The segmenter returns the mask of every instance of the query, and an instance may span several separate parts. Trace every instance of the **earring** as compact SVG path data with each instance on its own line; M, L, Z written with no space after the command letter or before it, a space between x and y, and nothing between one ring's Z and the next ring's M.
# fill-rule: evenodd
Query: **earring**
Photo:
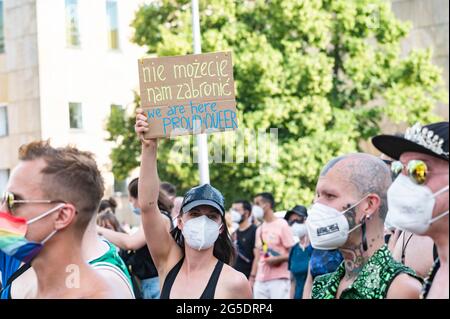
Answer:
M366 217L364 216L361 224L362 236L362 242L363 250L365 251L369 250L368 249L366 234Z

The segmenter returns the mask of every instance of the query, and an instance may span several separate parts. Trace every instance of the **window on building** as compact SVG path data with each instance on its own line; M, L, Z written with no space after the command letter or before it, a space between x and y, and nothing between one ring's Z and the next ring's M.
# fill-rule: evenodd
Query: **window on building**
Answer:
M0 0L0 53L3 53L5 48L4 47L4 24L3 19L4 21L3 14L3 0Z
M79 20L78 13L78 0L65 0L66 24L66 37L67 45L70 46L76 47L80 46Z
M4 194L2 193L6 190L6 186L9 178L10 172L10 170L8 169L0 169L0 194Z
M3 137L8 135L8 120L7 107L5 106L0 106L0 137Z
M115 50L119 49L119 45L118 22L118 18L117 1L113 0L107 0L106 3L106 8L108 23L108 42L109 48Z
M81 103L77 103L71 102L69 105L70 126L71 129L81 129L83 128L82 117L82 105Z

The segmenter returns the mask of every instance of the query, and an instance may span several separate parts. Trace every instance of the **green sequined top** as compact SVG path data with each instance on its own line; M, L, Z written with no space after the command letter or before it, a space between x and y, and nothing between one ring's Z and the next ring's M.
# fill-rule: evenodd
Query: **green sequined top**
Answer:
M421 292L420 299L426 299L430 290L435 276L440 267L440 260L437 258L434 262L432 267L429 273L427 278L424 281L423 288Z
M346 289L341 294L340 299L384 299L386 296L391 283L398 274L405 273L417 279L422 282L421 278L417 276L413 270L394 260L387 246L383 245L367 262L363 267L354 282ZM341 281L345 274L344 260L335 272L316 277L313 284L312 291L312 299L334 299Z

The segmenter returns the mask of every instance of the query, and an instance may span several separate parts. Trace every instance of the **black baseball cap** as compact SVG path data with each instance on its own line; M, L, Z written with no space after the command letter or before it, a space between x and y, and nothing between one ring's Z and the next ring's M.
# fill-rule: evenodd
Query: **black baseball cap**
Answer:
M423 126L423 127L418 123L406 130L404 136L388 135L379 135L372 138L372 143L378 150L392 158L398 160L403 153L408 152L414 152L427 154L444 160L449 161L449 122L439 122Z
M224 204L224 200L223 196L220 191L215 188L209 184L206 184L192 188L186 193L181 206L181 212L186 213L198 206L205 205L213 207L218 210L223 217L225 213Z
M284 217L285 220L288 220L291 215L294 214L295 214L301 217L307 218L307 216L308 216L306 207L305 207L301 205L296 205L295 207L288 211L286 213Z

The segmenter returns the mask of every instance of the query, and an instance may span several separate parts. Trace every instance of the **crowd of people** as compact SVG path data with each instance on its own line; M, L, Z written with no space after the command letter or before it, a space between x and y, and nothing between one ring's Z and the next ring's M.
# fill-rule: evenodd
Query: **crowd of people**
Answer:
M19 149L19 164L12 172L0 207L0 247L1 299L44 298L200 299L408 299L449 297L448 251L449 231L448 215L449 154L448 121L423 126L416 124L403 134L374 136L371 143L382 153L381 157L363 153L345 154L330 160L322 169L318 178L313 203L300 203L280 216L273 193L265 192L231 202L226 210L225 200L220 190L208 184L193 187L181 196L170 182L160 182L157 169L158 139L144 139L149 124L143 111L137 110L135 131L142 144L140 175L128 184L130 211L139 216L140 225L132 231L121 224L116 216L117 202L112 198L104 199L104 183L92 154L70 147L54 148L48 142L40 141L24 145Z

